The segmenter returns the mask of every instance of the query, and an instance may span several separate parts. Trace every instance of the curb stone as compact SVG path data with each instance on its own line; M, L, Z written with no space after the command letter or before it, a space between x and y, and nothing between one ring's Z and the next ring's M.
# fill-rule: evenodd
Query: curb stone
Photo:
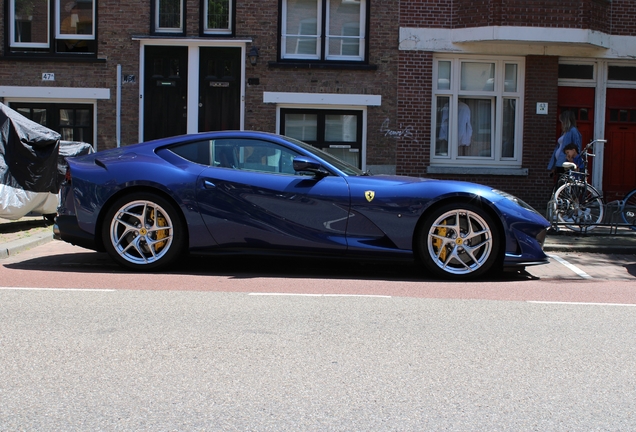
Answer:
M24 238L5 243L0 246L0 259L4 259L34 247L42 245L53 240L53 234L48 231L46 232L38 233L26 238Z

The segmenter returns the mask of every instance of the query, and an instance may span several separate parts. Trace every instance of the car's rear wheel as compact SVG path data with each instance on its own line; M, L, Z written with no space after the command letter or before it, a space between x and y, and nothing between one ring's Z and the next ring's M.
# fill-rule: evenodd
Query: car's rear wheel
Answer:
M498 227L488 213L478 206L466 203L454 203L441 206L428 215L419 231L416 245L418 254L422 262L428 271L438 277L457 279L473 278L485 275L498 264L500 245L499 231Z
M180 220L178 211L171 202L154 193L148 192L141 192L124 196L114 202L106 214L102 230L102 238L106 250L113 259L124 267L139 270L150 270L171 265L178 259L185 243L185 230Z

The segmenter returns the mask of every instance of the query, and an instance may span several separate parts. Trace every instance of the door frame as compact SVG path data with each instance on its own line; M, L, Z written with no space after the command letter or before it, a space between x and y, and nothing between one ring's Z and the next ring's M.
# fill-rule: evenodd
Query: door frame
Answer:
M139 116L138 139L141 143L143 136L144 114L144 100L145 46L180 46L188 48L188 55L187 122L186 133L198 133L199 111L199 47L237 47L241 49L241 58L246 59L247 44L253 43L251 39L240 39L230 40L216 39L212 40L190 39L154 39L138 37L132 39L140 41L139 62ZM240 130L244 129L245 106L246 70L246 61L241 61L240 96Z

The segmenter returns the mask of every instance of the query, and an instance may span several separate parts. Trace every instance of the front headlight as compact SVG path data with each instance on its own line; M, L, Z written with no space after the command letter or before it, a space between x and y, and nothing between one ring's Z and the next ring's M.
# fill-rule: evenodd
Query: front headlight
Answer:
M522 200L515 196L506 192L500 190L494 189L491 191L509 200L514 202L518 205L528 210L540 215L540 213L538 212L531 206Z

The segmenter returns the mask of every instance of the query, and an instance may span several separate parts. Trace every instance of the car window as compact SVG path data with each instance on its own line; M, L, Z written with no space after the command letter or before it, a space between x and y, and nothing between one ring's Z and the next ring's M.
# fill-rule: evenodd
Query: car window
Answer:
M219 139L214 141L212 155L214 166L226 167L250 171L264 172L295 175L296 173L293 168L293 158L299 154L275 143L254 139Z
M293 159L300 154L273 142L254 139L225 138L214 140L203 140L173 145L169 150L191 162L203 165L251 171L293 175L312 174L296 172L293 168Z
M199 141L180 144L170 147L170 150L185 159L198 164L206 165L210 165L211 157L211 148L213 148L213 141L209 140L202 140L204 141Z

